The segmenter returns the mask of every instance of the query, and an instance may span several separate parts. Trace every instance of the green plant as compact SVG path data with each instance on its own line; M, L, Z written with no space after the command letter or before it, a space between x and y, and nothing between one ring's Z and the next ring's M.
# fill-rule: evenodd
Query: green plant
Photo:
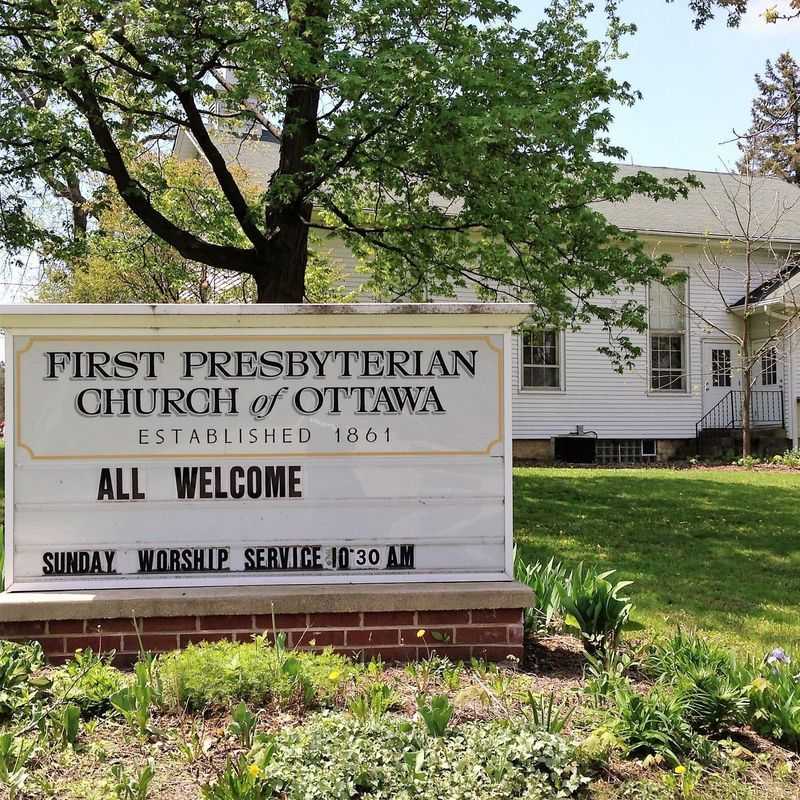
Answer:
M448 697L444 695L437 695L431 698L429 702L423 696L418 696L417 701L417 709L425 724L428 734L435 737L440 737L444 735L453 713L454 709Z
M38 693L38 687L31 675L42 666L44 658L41 646L37 643L21 644L0 640L0 719L14 715L30 705L31 695ZM44 681L43 687L49 687L49 681Z
M255 731L257 724L257 718L247 709L246 705L242 702L235 707L232 713L232 720L228 729L229 733L237 738L240 744L245 748L251 748L254 741Z
M694 667L682 675L676 682L677 692L685 710L685 717L693 730L707 734L722 734L745 720L748 704L747 690L743 687L736 685L731 678L708 667Z
M628 620L633 607L628 598L619 596L620 592L633 582L624 580L613 584L607 579L615 572L611 570L598 573L594 568L587 568L581 563L568 577L563 598L563 609L565 614L572 617L580 630L585 649L591 654L614 649L624 626Z
M558 734L562 733L575 711L575 707L566 708L562 705L555 703L555 695L551 692L548 696L542 695L535 695L528 690L525 701L525 708L529 713L534 727L552 734Z
M362 691L348 702L348 710L359 722L364 723L377 720L384 716L389 709L398 701L391 687L382 682L375 682L365 687Z
M273 737L262 737L249 753L240 755L234 759L228 758L224 769L215 781L202 787L201 794L204 800L266 800L273 797L276 782L271 782L265 778L265 770L275 755L275 743Z
M350 716L322 714L299 726L285 729L276 735L274 756L260 776L261 783L275 788L275 796L308 800L329 800L333 798L413 798L417 800L474 800L482 796L494 800L548 800L574 798L586 782L579 769L573 745L563 738L533 728L527 718L449 726L447 736L431 736L403 720L387 717L378 725L363 725ZM235 794L216 794L212 800L239 800Z
M534 592L535 605L525 609L524 616L525 630L534 635L541 635L555 628L563 613L562 599L566 589L567 572L565 566L551 558L546 565L539 561L533 564L525 562L515 545L513 565L515 579L529 586Z
M157 672L163 683L167 707L174 709L200 710L208 706L223 706L239 701L259 706L274 700L282 705L299 702L304 705L332 705L338 697L340 682L356 673L357 668L343 657L328 650L318 653L286 651L279 635L273 647L261 636L249 643L237 643L226 641L196 644L163 656L158 663ZM336 673L338 681L331 681L330 675Z
M586 653L587 664L584 669L584 692L592 698L595 706L599 707L608 704L613 698L618 690L629 686L627 675L628 671L635 665L631 656L627 653L616 650L609 650L596 655Z
M54 673L52 690L54 695L62 698L79 707L83 717L92 717L102 715L111 708L111 696L123 689L126 682L122 673L111 665L107 660L94 654L91 649L77 651L72 659Z
M792 668L790 658L783 661L763 664L747 688L750 705L750 721L754 729L763 735L770 737L800 753L800 674L795 674Z
M73 746L77 740L80 728L80 708L73 704L67 704L52 713L51 718L55 733L62 747Z
M150 757L145 766L135 774L128 773L121 764L114 765L111 770L113 780L111 788L117 800L146 800L151 783L155 774L155 761Z
M640 757L653 754L662 756L673 764L679 763L682 757L691 748L691 732L684 718L684 707L678 698L663 687L656 686L646 694L640 694L627 687L618 689L615 698L616 706L614 710L615 721L614 732L626 746L629 755Z
M649 645L646 651L642 666L648 676L671 682L688 671L700 668L708 669L721 674L730 674L735 662L729 652L715 645L695 631L686 631L678 627L672 635Z
M150 732L150 709L153 702L153 694L151 686L150 674L147 663L140 661L134 666L134 681L131 685L119 690L109 698L112 706L123 716L128 723L136 728L140 735L145 736Z
M794 468L800 468L800 449L786 450L782 455L774 455L771 462Z
M35 743L9 733L2 733L0 737L0 784L8 789L10 800L14 800L23 793L29 776L27 765L29 759L35 747Z
M702 768L699 764L691 762L685 765L679 763L671 772L664 774L662 780L665 785L672 794L681 800L693 800L696 796L695 791L702 777L703 772Z

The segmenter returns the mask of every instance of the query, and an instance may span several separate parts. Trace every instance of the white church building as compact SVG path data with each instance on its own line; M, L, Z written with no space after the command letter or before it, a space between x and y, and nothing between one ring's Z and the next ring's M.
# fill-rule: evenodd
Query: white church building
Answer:
M653 283L631 295L649 307L649 331L629 336L642 350L634 368L619 375L599 348L608 341L599 324L590 324L575 332L523 327L516 337L513 365L513 451L517 460L616 463L665 461L734 446L742 424L742 377L740 347L745 325L749 326L752 396L751 416L756 449L775 452L798 444L800 393L800 273L792 263L800 247L800 189L775 178L754 178L750 183L732 174L622 165L620 173L644 170L658 177L684 177L691 171L704 184L686 199L657 203L638 196L623 204L598 204L598 208L619 228L638 232L650 253L671 255L671 269L685 271L688 279L676 289ZM247 139L219 133L217 146L254 181L271 174L277 164L278 142L268 135ZM362 281L351 253L341 244L326 242L348 285L356 289ZM173 153L180 159L204 158L187 132L179 133ZM743 313L748 271L751 280L747 316ZM457 300L473 299L461 291Z

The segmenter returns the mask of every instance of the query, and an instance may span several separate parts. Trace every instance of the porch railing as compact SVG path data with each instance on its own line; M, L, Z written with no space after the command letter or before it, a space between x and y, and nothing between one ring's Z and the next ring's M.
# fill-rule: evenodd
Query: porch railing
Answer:
M744 394L744 390L731 390L696 423L696 436L699 441L704 431L715 430L737 430L742 428ZM750 415L751 426L776 426L785 427L784 390L755 390L751 392Z

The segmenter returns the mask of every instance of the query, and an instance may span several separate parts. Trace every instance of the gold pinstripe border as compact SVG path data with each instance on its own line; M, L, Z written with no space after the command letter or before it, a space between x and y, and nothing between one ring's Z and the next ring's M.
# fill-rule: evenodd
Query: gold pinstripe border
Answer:
M137 460L195 460L199 458L246 459L256 457L340 457L369 456L376 457L399 456L473 456L488 455L493 447L503 441L505 408L504 403L504 369L503 348L495 345L489 336L463 334L402 336L398 335L370 336L324 336L320 335L298 336L230 335L219 336L161 335L147 336L29 336L26 345L15 351L14 394L14 411L15 443L18 448L26 451L31 459L38 461L118 459ZM340 339L347 341L368 341L372 342L393 341L442 341L465 340L482 341L498 356L498 434L483 450L455 451L425 451L313 452L304 451L253 453L139 454L93 454L37 455L30 446L22 441L21 424L21 356L33 347L34 343L76 341L201 341L205 340L220 341L265 341L325 340Z

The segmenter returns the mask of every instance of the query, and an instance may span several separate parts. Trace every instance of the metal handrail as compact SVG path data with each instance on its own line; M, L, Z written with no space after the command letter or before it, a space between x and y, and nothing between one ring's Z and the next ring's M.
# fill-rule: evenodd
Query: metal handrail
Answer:
M699 442L704 430L734 430L742 428L744 390L731 390L696 423L696 438ZM756 390L751 392L750 425L754 425L776 423L780 422L781 427L785 427L784 390Z

